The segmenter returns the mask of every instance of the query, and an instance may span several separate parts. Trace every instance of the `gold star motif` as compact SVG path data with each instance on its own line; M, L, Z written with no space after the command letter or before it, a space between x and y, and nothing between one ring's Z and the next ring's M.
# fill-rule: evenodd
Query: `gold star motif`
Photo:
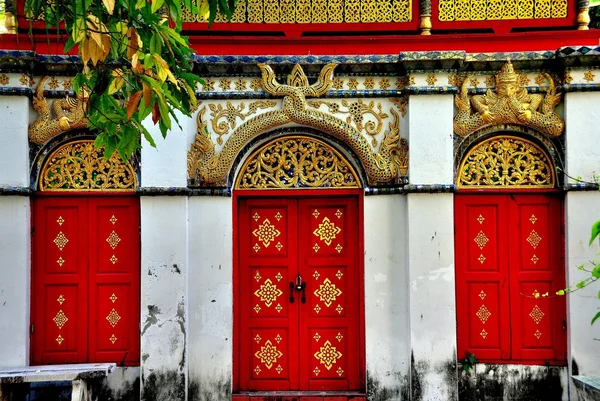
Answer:
M343 372L344 372L342 368L340 367L339 366L336 372L339 376L342 376Z
M482 331L480 332L481 338L482 336L485 340L488 334L485 330L486 329L482 329Z
M62 294L61 293L57 299L57 302L61 305L63 304L66 299L64 298Z
M416 85L415 84L415 77L413 75L409 75L408 78L408 86Z
M570 71L566 71L564 75L564 81L566 84L570 84L573 80L573 78Z
M112 295L108 298L113 302L111 303L115 303L118 298L113 292Z
M58 261L57 259L57 263L58 263L61 268L62 266L65 262L65 261L62 257L59 257Z
M494 87L495 85L495 80L494 76L487 76L485 80L486 86L489 87Z
M353 78L350 78L348 82L348 88L351 90L356 90L358 86L358 82L357 79Z
M343 272L342 274L341 270L338 270L336 274L336 277L339 279L341 279L342 275L343 277Z
M236 81L235 82L235 87L237 91L242 91L246 90L246 81L240 78Z
M254 340L258 343L260 343L261 338L258 333L254 338Z
M327 370L329 370L338 362L336 361L342 357L342 353L337 350L335 346L334 348L328 339L324 344L324 346L320 347L320 350L313 355L323 365L324 365Z
M476 87L478 86L480 82L478 80L476 77L472 77L474 78L471 78L470 82L471 86Z
M107 315L106 319L113 328L118 324L118 322L121 318L116 310L113 308L109 314Z
M59 329L63 329L62 328L66 323L69 320L62 310L63 309L59 310L53 320Z
M341 233L341 228L336 226L330 221L328 217L325 217L319 225L318 228L313 231L313 234L318 237L322 241L329 246L331 244L332 240L336 238L337 234Z
M343 214L338 208L335 214L335 215L338 219L341 218L341 217Z
M213 91L215 90L214 87L215 82L212 80L208 78L204 78L203 91Z
M484 325L491 315L491 313L487 308L485 305L481 305L481 306L477 312L476 315L481 321Z
M278 334L277 335L275 338L275 340L278 342L276 343L280 343L282 340L281 336Z
M390 86L390 84L389 79L385 78L383 78L379 81L379 85L382 90L387 90Z
M339 313L337 314L341 314L343 310L343 307L342 306L338 304L338 305L336 309L336 311Z
M313 370L313 373L316 375L314 376L318 376L320 372L319 368L318 367L314 367L316 368Z
M279 220L283 217L279 211L275 216L275 218L278 220L276 221L281 221Z
M224 91L228 90L230 89L231 81L227 79L221 79L219 83L219 87Z
M313 247L313 251L314 249L315 253L319 253L318 252L320 248L318 244L316 242Z
M281 282L281 280L283 277L279 271L275 277L279 283L280 280Z
M479 296L483 301L487 295L482 289L480 293L479 292Z
M312 214L315 218L315 219L318 218L318 217L320 214L318 210L316 208Z
M106 240L106 241L113 250L117 247L118 244L121 240L115 231L113 230L109 236Z
M588 71L584 73L584 79L588 82L593 82L595 78L595 75L591 72L593 71Z
M62 251L66 245L69 241L62 231L60 231L57 235L53 242L57 245L58 248Z
M478 262L479 260L482 265L486 259L483 254L480 254L479 259L478 257Z
M478 218L477 217L477 221L481 224L483 224L483 221L486 219L480 214Z
M339 78L335 78L332 82L332 86L335 90L339 90L343 89L343 81Z
M315 292L314 290L314 295L316 295L327 307L331 306L332 302L336 300L336 298L342 294L342 291L333 284L327 277Z
M255 374L258 375L259 375L259 374L261 371L260 367L258 364L254 370Z
M57 342L60 346L64 340L64 338L59 334L57 338L56 339Z
M335 338L339 341L337 342L341 342L342 338L343 340L343 336L339 331Z
M520 74L519 77L519 84L522 86L528 86L530 82L530 80L527 74Z
M253 248L254 249L256 253L258 253L260 249L260 246L257 244L255 244Z
M118 260L118 258L116 258L116 255L115 257L114 253L110 259L110 260L114 266L114 263L115 265Z
M317 303L314 308L313 308L317 314L321 311L321 308Z
M530 220L532 224L535 224L537 220L537 218L533 213L532 215L529 220Z
M259 313L261 309L259 305L258 304L253 308L257 314L258 313Z
M277 365L279 366L275 369L278 374L281 374L282 370L283 372L283 367L282 369L281 365Z
M277 298L283 294L282 290L277 287L270 279L266 279L262 285L253 294L258 297L267 307L271 306L273 302L277 300Z
M426 80L429 86L434 86L437 81L435 74L428 74Z
M279 314L283 308L281 305L281 304L278 303L276 307L275 308L275 309Z
M254 215L253 214L253 218L256 222L257 221L260 219L260 216L256 211Z
M261 349L254 354L267 369L270 369L277 360L283 356L283 353L276 348L271 342L270 340L267 340L264 346L261 346Z
M338 253L342 253L341 252L343 248L340 244L337 244L336 248L335 249Z
M117 339L117 338L113 333L112 335L109 339L112 343L114 345Z
M479 249L483 249L489 240L483 231L480 231L474 239L475 243L481 248Z
M118 220L113 214L109 221L114 225L117 221Z
M63 216L59 216L58 220L57 218L57 224L58 222L59 226L63 226L61 225L63 224L65 220L61 217Z
M281 232L272 224L269 219L265 219L261 225L256 229L251 233L261 241L266 249L275 238L280 236Z
M262 83L260 79L252 79L250 86L254 91L258 91L257 92L262 90Z
M321 337L317 331L313 337L316 341L317 342L319 341Z
M363 84L365 88L365 89L370 90L374 89L375 83L374 79L372 78L365 78Z
M534 263L532 264L537 264L537 263L539 260L539 258L534 254L531 259L531 261Z
M546 80L545 76L540 73L536 76L535 81L538 86L542 86L546 81Z
M535 337L539 340L542 335L542 333L538 330L536 330L536 332L534 334Z
M283 249L283 244L282 246L281 242L278 242L276 246L274 247L279 251L281 251L282 247Z
M536 249L542 239L539 235L535 230L532 230L526 240L530 243L533 248Z
M313 272L313 276L317 281L320 276L320 273L319 275L318 271L315 270L314 274Z
M542 310L540 309L538 305L535 305L531 312L530 312L529 316L533 319L536 324L539 324L543 318L544 314Z
M255 275L254 278L258 283L262 277L261 276L258 270L257 270Z

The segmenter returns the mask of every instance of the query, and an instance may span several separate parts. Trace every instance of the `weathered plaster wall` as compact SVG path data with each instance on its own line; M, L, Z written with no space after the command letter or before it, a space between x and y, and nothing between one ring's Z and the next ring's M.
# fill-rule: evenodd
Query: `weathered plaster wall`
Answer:
M231 390L233 345L232 340L233 305L232 270L233 255L232 232L232 197L190 197L189 202L190 215L189 264L188 274L189 298L189 325L188 336L189 374L188 397L189 401L217 401L230 399Z
M408 194L408 220L407 241L410 288L411 392L411 401L448 401L457 399L456 340L456 326L454 253L453 194Z
M394 195L392 196L370 196L364 198L364 210L365 222L364 226L365 300L366 351L367 373L367 392L370 401L407 400L410 388L409 293L405 290L408 286L408 272L406 256L406 195Z
M29 313L30 285L30 201L28 197L14 196L0 197L0 355L0 367L28 366L29 362L29 327L30 317Z
M568 371L566 367L553 366L549 367L542 366L476 364L468 373L462 372L458 381L460 401L564 401L568 400Z
M0 114L2 117L2 127L0 130L0 187L29 187L29 149L27 133L29 121L29 98L22 96L15 96L5 97L0 96Z
M140 367L117 367L113 372L100 382L94 381L92 387L92 394L95 399L103 401L136 401L140 399Z
M600 103L600 92L572 92L565 95L566 145L566 172L572 177L581 177L581 179L591 181L595 175L600 174L600 150L597 144L600 137L600 124L598 124L597 108ZM569 182L574 182L570 178Z
M409 176L411 184L422 184L426 185L441 184L453 184L453 95L410 95L408 105L409 127Z
M142 398L147 401L164 400L185 400L187 381L187 346L186 342L187 330L187 234L187 197L141 197L141 242L142 246L141 265L141 388Z

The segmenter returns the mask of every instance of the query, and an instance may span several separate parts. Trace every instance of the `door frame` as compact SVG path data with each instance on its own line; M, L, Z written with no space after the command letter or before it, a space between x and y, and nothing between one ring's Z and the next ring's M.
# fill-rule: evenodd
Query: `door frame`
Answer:
M364 193L362 188L355 189L294 189L272 190L233 190L232 205L233 211L232 215L233 235L232 241L233 247L232 281L233 319L232 332L233 342L232 365L232 394L240 392L240 345L241 336L239 323L241 318L240 306L236 301L236 292L240 289L239 276L239 232L238 223L240 199L248 199L281 197L293 198L344 197L353 197L357 198L359 220L358 225L358 255L362 255L358 261L359 286L358 290L359 298L359 372L360 392L366 392L366 368L365 323L364 264Z

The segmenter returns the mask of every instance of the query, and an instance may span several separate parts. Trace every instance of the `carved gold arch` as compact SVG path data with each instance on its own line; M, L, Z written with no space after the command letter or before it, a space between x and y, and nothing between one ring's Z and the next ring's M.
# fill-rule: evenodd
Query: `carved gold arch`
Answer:
M239 173L235 185L235 189L278 189L301 188L361 188L360 181L356 172L347 159L331 146L315 138L303 136L288 136L271 141L257 150L247 159Z
M471 148L464 157L457 173L457 187L462 188L554 188L556 183L554 169L550 158L544 150L534 143L524 139L513 136L496 136L480 143Z
M137 184L137 177L131 164L123 162L116 152L107 160L103 154L103 149L94 148L94 140L78 140L64 145L55 150L48 158L41 172L39 179L39 191L59 191L63 192L72 191L83 192L106 191L135 191Z

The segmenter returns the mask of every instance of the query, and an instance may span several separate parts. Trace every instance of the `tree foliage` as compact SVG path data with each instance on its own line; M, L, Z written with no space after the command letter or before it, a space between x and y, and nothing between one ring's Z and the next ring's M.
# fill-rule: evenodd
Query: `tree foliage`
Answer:
M194 13L199 13L211 23L218 12L230 19L235 6L234 0L25 0L25 15L31 22L42 21L50 32L66 35L65 52L76 50L82 61L81 69L73 81L73 86L78 95L88 98L87 107L88 126L97 132L96 146L105 146L107 158L116 150L124 158L129 157L140 145L141 134L153 147L156 143L142 121L149 119L158 125L163 138L177 121L177 110L188 117L196 104L196 88L201 79L192 72L191 56L193 52L186 37L181 35L182 21L182 8L187 7Z

